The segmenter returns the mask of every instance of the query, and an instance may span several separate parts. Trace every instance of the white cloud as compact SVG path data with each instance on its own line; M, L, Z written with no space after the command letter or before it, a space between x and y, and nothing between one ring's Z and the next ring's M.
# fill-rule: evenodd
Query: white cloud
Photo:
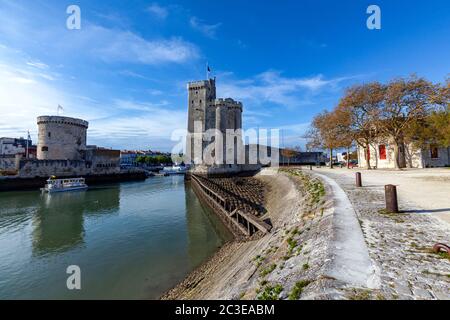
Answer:
M230 97L254 104L274 103L275 104L288 107L297 107L312 104L315 96L327 90L338 90L340 83L346 80L352 79L352 77L346 77L330 79L325 79L322 75L318 75L307 78L293 78L283 77L280 72L270 70L248 79L238 80L230 78L225 80L219 87L220 96Z
M222 24L223 23L211 24L207 24L200 20L196 17L191 17L190 22L190 26L195 30L200 32L207 37L214 39L216 38L216 34L217 30Z
M46 64L39 61L28 61L26 64L29 66L34 67L40 69L48 69L49 66Z
M177 142L171 141L172 133L177 130L185 130L187 122L187 116L185 111L173 110L169 107L168 103L164 101L154 104L125 100L116 100L112 107L112 112L120 110L126 111L104 118L91 121L91 128L89 131L89 140L95 143L98 141L104 145L116 148L141 149L148 149L170 151ZM138 114L134 113L138 110Z
M41 70L34 73L18 65L10 64L0 64L0 136L13 136L11 137L23 136L26 131L30 130L35 141L37 133L36 117L43 115L55 115L58 104L64 107L66 115L88 119L92 117L106 116L103 112L95 108L92 104L53 85L44 79L46 75L41 73Z
M169 13L168 9L159 5L158 3L152 3L148 8L147 6L147 11L153 15L154 16L160 19L165 19L168 17Z
M79 59L98 59L108 62L125 62L141 64L156 65L167 63L184 63L196 59L199 55L199 49L193 44L178 37L162 38L164 37L147 38L129 29L124 29L119 26L109 28L96 24L84 19L81 30L69 31L61 23L61 19L55 19L51 12L43 12L41 7L14 6L14 3L7 2L4 11L0 4L0 39L10 47L23 47L35 43L40 43L38 49L44 51L50 55L55 54L59 56L75 57ZM38 61L29 60L28 64L33 67L45 69L45 65Z
M15 63L9 61L0 64L0 136L9 136L13 137L26 136L26 131L30 130L33 140L37 140L37 130L36 117L43 115L56 115L58 103L64 107L63 115L85 119L91 123L88 132L88 143L102 146L118 148L150 148L170 151L175 142L170 141L171 134L175 130L185 128L187 121L185 111L173 110L167 100L160 100L154 103L120 99L105 101L74 93L46 80L41 76L42 70L38 69L34 72L27 69L25 62L18 61ZM0 56L0 61L6 59Z
M145 79L149 80L150 79L145 76L130 70L122 70L117 73L123 76L130 77L134 78Z
M162 63L183 63L197 58L199 54L196 46L179 38L148 40L130 31L126 31L110 29L95 25L90 25L85 22L85 27L66 41L62 41L59 46L68 50L75 48L80 52L91 52L91 57L95 57L107 62L125 62L158 65Z

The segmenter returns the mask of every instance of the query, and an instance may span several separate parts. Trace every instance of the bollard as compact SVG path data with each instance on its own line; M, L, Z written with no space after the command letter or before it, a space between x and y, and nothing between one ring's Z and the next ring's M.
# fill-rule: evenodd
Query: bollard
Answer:
M362 173L358 172L356 174L356 186L358 187L362 187L362 179L361 174Z
M313 166L311 164L310 166L310 170L313 170Z
M398 207L397 194L397 190L395 185L386 185L385 188L386 209L387 213L397 213L399 212Z

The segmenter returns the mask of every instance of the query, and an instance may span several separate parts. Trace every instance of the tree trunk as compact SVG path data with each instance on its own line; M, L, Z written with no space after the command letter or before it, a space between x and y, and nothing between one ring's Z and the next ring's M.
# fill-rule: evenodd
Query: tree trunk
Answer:
M396 170L400 170L399 155L399 147L398 142L394 142L394 160L395 168Z
M365 150L365 154L367 169L369 170L371 169L370 160L370 144L368 143L367 142Z
M333 155L332 157L333 152L333 148L330 148L330 163L329 165L330 169L333 169Z
M350 169L350 147L347 147L347 169Z

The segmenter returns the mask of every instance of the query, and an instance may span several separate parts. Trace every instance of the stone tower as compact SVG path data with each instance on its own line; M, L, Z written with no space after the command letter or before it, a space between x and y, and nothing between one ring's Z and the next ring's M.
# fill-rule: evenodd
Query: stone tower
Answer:
M222 165L223 168L232 169L236 169L238 162L238 150L243 150L243 144L241 131L242 127L242 115L243 107L242 103L229 98L225 99L216 99L216 94L215 79L200 81L188 83L188 129L186 153L188 157L188 162L199 164L205 164L205 159L201 159L205 150L209 157L211 149L206 149L215 139L215 137L211 138L204 135L207 130L216 129L222 133L223 150L214 150L211 153L215 167ZM227 136L227 130L231 130L235 135Z
M204 146L203 138L200 135L196 136L192 134L195 132L195 123L201 125L200 132L204 132L209 129L214 128L215 124L215 114L214 101L216 98L216 92L215 79L210 79L208 80L192 82L188 84L188 122L187 149L188 156L192 162L197 157L202 155L194 155L194 147L196 143L202 145L202 151Z
M88 122L80 119L56 116L42 116L37 118L38 130L38 137L37 156L38 160L84 160L86 149Z
M242 111L243 107L241 102L238 102L230 98L225 99L217 99L214 101L215 113L215 128L222 132L223 137L223 150L221 156L225 156L223 162L227 162L226 156L230 157L233 156L233 159L228 158L228 162L232 161L233 164L237 164L238 148L243 148L242 137L242 133L238 130L242 129ZM227 135L227 130L232 130L238 134L235 135ZM232 141L227 141L231 139Z

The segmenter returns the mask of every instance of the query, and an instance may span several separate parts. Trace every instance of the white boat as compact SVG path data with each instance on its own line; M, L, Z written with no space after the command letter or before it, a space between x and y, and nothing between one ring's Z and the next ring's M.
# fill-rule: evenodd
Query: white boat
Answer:
M85 178L74 178L62 179L58 179L55 177L51 177L51 178L47 180L47 183L44 188L40 189L44 192L52 193L61 192L73 191L86 190L88 187L85 182Z
M187 170L186 171L186 167L182 166L173 166L171 167L164 167L164 169L159 173L167 175L181 174L185 174Z

